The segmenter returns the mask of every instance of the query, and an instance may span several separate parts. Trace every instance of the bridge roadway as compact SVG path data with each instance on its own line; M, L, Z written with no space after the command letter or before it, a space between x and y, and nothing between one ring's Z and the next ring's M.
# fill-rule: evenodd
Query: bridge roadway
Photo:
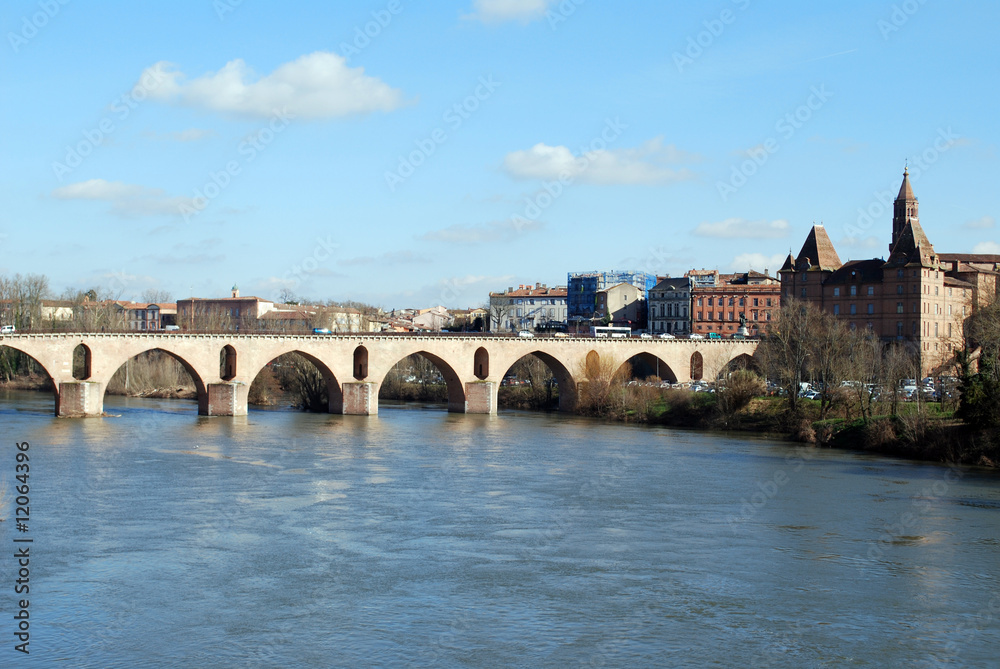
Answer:
M329 389L329 412L358 415L377 414L379 387L392 367L413 353L422 355L436 365L447 383L449 412L492 414L497 412L497 390L505 374L521 358L532 353L547 364L559 384L560 410L572 411L576 406L580 384L586 383L588 362L615 369L637 355L659 371L659 377L674 382L716 378L728 363L741 356L753 356L757 346L756 340L623 339L534 337L530 338L483 335L409 335L366 333L322 335L131 333L66 333L1 335L0 344L27 354L43 367L53 381L56 415L69 417L102 416L104 392L113 375L126 361L146 351L160 350L176 358L191 375L198 393L199 415L246 415L249 386L266 364L283 354L295 352L310 360L322 374ZM73 355L79 346L84 358L83 373L73 377Z

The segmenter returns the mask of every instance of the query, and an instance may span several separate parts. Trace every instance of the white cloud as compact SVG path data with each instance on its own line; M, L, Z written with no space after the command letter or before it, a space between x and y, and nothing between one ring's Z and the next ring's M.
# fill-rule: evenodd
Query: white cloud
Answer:
M767 269L772 276L776 276L778 270L784 262L787 254L778 254L770 256L759 253L744 253L736 256L730 266L730 269L735 272L744 272L751 269L761 272Z
M457 244L475 244L489 242L503 242L512 240L519 234L539 230L542 226L541 222L523 219L517 222L511 220L497 221L475 225L457 224L441 229L428 232L417 238L426 241L438 241Z
M991 216L987 215L980 218L966 222L963 226L964 228L973 230L990 229L995 226L995 219Z
M475 0L473 12L463 17L478 20L488 24L500 23L510 21L517 21L523 24L543 18L547 10L559 0Z
M779 219L772 221L750 221L740 218L730 218L722 221L713 223L705 222L699 224L693 232L696 236L720 238L743 239L769 239L782 238L788 236L789 230L789 224L787 220Z
M605 149L582 152L575 155L567 146L550 146L543 143L536 144L531 149L511 152L504 158L503 167L510 176L521 179L540 179L544 180L567 179L602 185L619 184L661 184L690 179L694 176L688 169L672 169L664 165L696 161L698 157L678 149L673 144L664 146L662 137L657 137L633 149Z
M973 253L978 254L1000 254L1000 244L992 241L983 241L973 247Z
M79 182L54 189L51 194L55 198L65 200L95 200L112 202L112 213L127 217L161 215L181 215L181 209L186 206L197 209L193 198L177 196L167 196L162 189L148 187L120 182L112 182L102 179L92 179L87 181Z
M140 78L159 77L164 79L148 92L150 98L179 105L225 113L257 117L272 117L277 111L286 110L295 117L308 119L340 117L377 111L390 111L402 105L402 93L376 78L364 74L364 67L348 68L344 57L328 52L315 52L281 65L268 75L259 78L242 59L231 60L222 69L189 80L169 63L160 62L147 69Z

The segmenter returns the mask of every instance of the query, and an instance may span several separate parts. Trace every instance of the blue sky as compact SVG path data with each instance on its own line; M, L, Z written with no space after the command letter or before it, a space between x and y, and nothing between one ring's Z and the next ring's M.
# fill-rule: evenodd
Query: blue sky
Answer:
M312 299L354 299L384 306L477 306L494 290L521 283L564 284L567 271L632 268L676 276L691 268L775 270L790 247L797 251L812 223L824 223L843 260L887 255L893 197L908 159L922 223L938 252L1000 252L997 212L998 3L925 1L808 3L725 0L704 3L513 0L294 2L183 0L156 3L9 0L0 8L0 110L4 129L0 143L0 273L46 273L55 289L103 286L128 299L156 287L176 297L225 295L235 282L244 293L274 299L283 288Z

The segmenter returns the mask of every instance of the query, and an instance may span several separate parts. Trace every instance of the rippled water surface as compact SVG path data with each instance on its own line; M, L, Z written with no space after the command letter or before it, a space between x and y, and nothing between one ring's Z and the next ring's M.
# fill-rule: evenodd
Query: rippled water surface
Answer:
M424 408L384 407L376 418L267 411L240 418L198 418L194 402L106 398L107 419L52 419L52 396L36 393L0 394L0 471L11 482L16 440L31 443L31 656L12 651L15 567L11 549L1 551L0 666L261 666L597 666L997 666L1000 643L1000 476L980 470L948 468L841 452L820 451L746 437L610 424L549 414L453 415ZM8 548L16 533L10 518L1 525Z

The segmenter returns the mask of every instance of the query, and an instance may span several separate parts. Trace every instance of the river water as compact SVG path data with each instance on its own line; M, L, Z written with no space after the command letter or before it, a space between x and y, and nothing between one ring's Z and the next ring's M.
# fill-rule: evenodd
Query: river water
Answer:
M15 392L0 395L0 470L11 485L17 441L30 442L30 532L17 533L11 516L4 522L0 566L0 666L138 667L181 666L245 667L420 666L488 667L841 666L869 667L998 666L1000 649L1000 476L982 469L957 469L731 435L613 424L547 413L504 413L497 417L447 414L439 407L382 406L379 417L308 415L290 411L256 411L243 418L199 418L194 402L106 397L104 409L118 417L80 420L53 418L50 394ZM14 651L14 540L30 536L30 656Z

